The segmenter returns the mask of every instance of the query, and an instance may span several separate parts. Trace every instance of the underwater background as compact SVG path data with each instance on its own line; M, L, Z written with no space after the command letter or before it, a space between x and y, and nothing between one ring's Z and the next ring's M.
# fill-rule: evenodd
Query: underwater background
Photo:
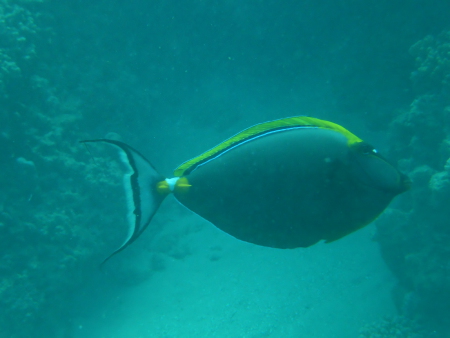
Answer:
M272 0L108 1L0 0L0 337L445 337L450 337L450 20L450 2L440 0L335 0L276 1ZM78 140L108 137L122 140L142 151L166 177L178 165L254 123L296 115L308 115L337 122L372 144L413 180L413 189L397 198L375 223L337 242L292 250L264 248L236 240L168 198L140 240L108 262L101 272L98 264L123 242L126 232L126 203L122 185L122 171L115 152L105 147L79 145Z

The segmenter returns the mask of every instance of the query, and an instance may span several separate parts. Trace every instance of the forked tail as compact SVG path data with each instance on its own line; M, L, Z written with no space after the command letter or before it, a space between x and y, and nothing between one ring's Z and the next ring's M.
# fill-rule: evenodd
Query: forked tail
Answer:
M118 141L105 139L95 139L93 140L85 140L79 142L86 143L101 142L111 144L119 149L121 159L128 169L124 176L124 185L127 199L128 209L128 218L129 228L127 236L123 244L108 256L101 264L102 265L106 262L113 256L124 249L138 238L148 226L161 203L167 195L167 193L161 193L161 189L157 189L158 183L165 180L163 176L159 174L150 162L141 154L136 150L124 143Z

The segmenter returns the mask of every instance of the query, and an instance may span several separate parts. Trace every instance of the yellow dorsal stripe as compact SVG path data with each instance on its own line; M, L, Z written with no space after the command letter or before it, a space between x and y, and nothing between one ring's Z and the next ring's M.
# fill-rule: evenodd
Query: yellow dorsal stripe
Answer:
M244 130L233 136L211 149L194 158L182 163L179 167L175 169L174 174L177 178L187 174L200 164L205 162L219 155L220 153L245 141L272 131L281 130L299 127L313 127L334 130L344 135L348 140L349 145L360 142L362 142L362 140L341 126L335 123L311 117L303 116L299 116L270 121L255 125Z

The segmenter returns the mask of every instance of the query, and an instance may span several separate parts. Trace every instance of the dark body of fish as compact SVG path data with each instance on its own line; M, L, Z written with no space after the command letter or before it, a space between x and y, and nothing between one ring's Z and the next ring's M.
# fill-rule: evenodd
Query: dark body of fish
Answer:
M375 149L345 129L331 122L305 117L296 117L266 123L252 127L236 135L198 157L186 162L175 170L176 178L164 180L142 155L130 147L120 142L107 140L92 140L107 142L119 147L125 154L124 158L130 169L130 183L128 187L133 197L130 236L116 252L120 251L139 236L148 224L165 195L172 192L182 204L227 233L241 240L260 245L277 248L307 247L323 240L328 242L336 240L363 227L375 219L388 205L395 196L409 188L409 180L377 153Z

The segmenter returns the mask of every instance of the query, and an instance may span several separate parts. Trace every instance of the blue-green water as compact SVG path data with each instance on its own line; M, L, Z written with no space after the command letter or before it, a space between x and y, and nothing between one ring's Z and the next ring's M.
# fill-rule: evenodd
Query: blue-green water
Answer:
M0 337L446 337L450 336L450 267L449 263L450 139L450 4L445 1L256 1L98 1L0 0L0 248ZM121 169L115 153L106 147L79 145L78 140L113 136L139 149L167 177L177 165L255 123L296 115L308 115L337 122L375 146L413 180L412 190L398 197L378 220L364 229L332 244L318 244L307 249L281 250L260 247L236 240L168 199L142 237L99 270L98 264L124 240L127 224Z

